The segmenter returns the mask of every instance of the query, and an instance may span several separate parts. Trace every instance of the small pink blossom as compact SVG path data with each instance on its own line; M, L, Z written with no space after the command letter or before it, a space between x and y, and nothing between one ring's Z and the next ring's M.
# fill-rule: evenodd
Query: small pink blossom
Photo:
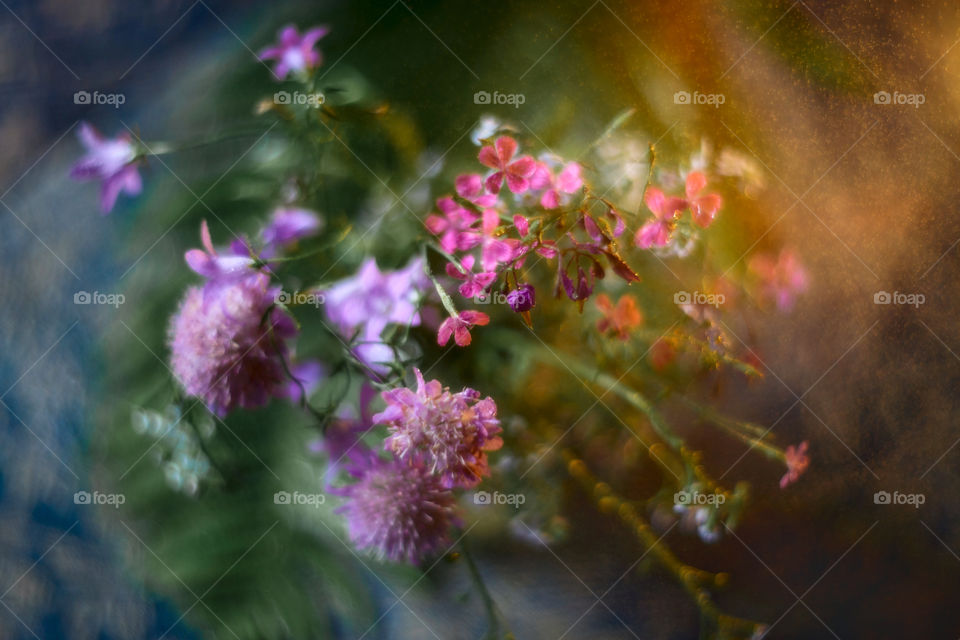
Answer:
M810 464L810 460L807 454L808 448L808 442L804 441L798 446L789 445L784 452L787 468L787 472L781 479L779 484L782 489L797 481L806 470Z
M787 312L793 308L798 294L806 290L808 286L808 277L806 271L795 254L790 249L784 249L775 261L770 255L757 255L750 260L749 269L759 278L762 294L775 302L780 311Z
M480 207L493 207L497 200L497 195L484 192L484 183L482 177L478 174L462 174L456 178L455 183L457 194L461 197L466 199Z
M483 326L488 324L490 319L488 315L482 312L470 310L466 310L448 318L440 325L438 332L438 345L445 346L453 335L456 345L463 347L468 346L472 339L469 329L474 326Z
M498 211L494 209L485 209L482 215L482 224L480 232L476 232L481 248L481 258L483 271L495 271L500 263L507 262L515 258L519 242L514 239L500 239L498 233L500 218Z
M485 184L488 192L492 194L498 194L505 178L511 192L518 194L528 190L530 186L529 178L533 175L536 168L536 162L531 156L523 156L511 162L517 150L517 142L509 136L500 136L493 145L483 147L478 156L480 163L495 170L487 179Z
M564 167L552 182L551 186L543 194L540 201L542 207L548 209L553 209L559 207L563 196L575 193L583 186L583 181L581 176L582 170L580 165L575 162L570 162Z
M320 52L314 49L315 43L329 32L329 28L325 26L316 27L308 30L301 36L295 26L288 25L279 32L279 40L277 44L263 50L259 55L260 60L277 60L274 73L279 80L285 79L290 72L299 73L321 66L322 56Z
M473 268L475 260L474 256L468 255L462 258L460 266L450 263L446 265L446 273L455 279L464 281L459 287L459 291L465 298L472 298L478 296L494 282L497 276L496 272L483 272L477 273L473 272Z
M664 246L669 243L676 219L681 211L686 208L687 204L683 199L676 197L668 197L659 189L655 187L649 187L645 195L645 202L647 206L654 215L655 219L647 222L637 231L634 240L635 245L646 250L652 246Z
M685 189L687 200L694 222L703 228L710 226L722 205L722 198L719 194L711 193L700 195L707 183L706 176L701 172L695 171L688 174L685 185Z
M425 225L430 232L440 236L440 246L449 253L468 250L478 244L480 239L472 229L479 218L473 213L457 204L451 197L444 197L437 200L437 205L443 215L431 214L426 218Z

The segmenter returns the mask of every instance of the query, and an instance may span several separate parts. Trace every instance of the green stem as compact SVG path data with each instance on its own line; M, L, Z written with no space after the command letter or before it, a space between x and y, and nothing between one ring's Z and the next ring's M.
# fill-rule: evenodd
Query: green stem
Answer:
M165 155L193 149L199 148L232 139L262 135L267 129L259 128L254 130L242 130L234 131L190 142L159 142L152 144L148 149L145 144L141 147L141 151L139 155L144 157Z
M588 364L565 354L562 356L558 353L545 347L533 347L533 354L542 362L546 364L562 363L575 373L580 376L606 388L610 392L614 393L646 415L652 427L660 438L676 451L680 453L683 441L669 426L649 400L641 393L623 384L616 378L597 369L594 365Z
M500 638L500 616L496 604L491 595L481 575L474 559L466 543L466 537L460 543L463 557L465 560L472 579L481 596L489 623L489 637L494 638ZM513 638L513 634L507 629L505 635L508 638Z

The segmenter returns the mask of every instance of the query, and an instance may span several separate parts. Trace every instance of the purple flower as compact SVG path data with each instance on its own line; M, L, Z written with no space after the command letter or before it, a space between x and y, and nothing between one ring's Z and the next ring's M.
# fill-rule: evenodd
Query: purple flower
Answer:
M373 416L374 422L388 425L390 434L385 441L385 446L403 460L422 459L432 472L440 475L444 487L472 487L479 483L482 476L489 474L486 452L500 449L503 440L497 435L501 430L496 416L497 406L491 397L480 399L480 392L467 388L455 394L435 380L426 383L419 369L413 369L417 379L417 391L406 388L391 389L380 394L388 406L384 411Z
M346 503L336 511L346 517L349 538L357 548L370 550L379 559L416 564L429 555L443 550L449 542L449 529L458 522L455 512L455 497L449 489L443 487L438 477L431 474L421 462L413 461L409 463L392 457L388 459L381 458L370 452L363 464L354 464L350 474L359 479L354 483L336 491L346 497Z
M102 180L100 201L102 214L107 214L112 210L121 191L133 196L138 195L142 189L142 183L136 164L138 152L129 135L124 133L113 139L106 139L90 124L82 122L79 128L79 139L88 152L71 168L70 177L76 180Z
M322 226L322 220L312 211L306 209L290 207L281 207L274 211L268 224L261 232L261 237L266 247L264 254L272 254L277 250L281 250L301 239L316 234Z
M361 266L356 274L337 283L325 292L326 297L325 306L328 316L345 337L351 338L356 334L360 344L356 350L356 355L376 372L383 372L386 368L376 363L391 362L394 358L393 350L382 342L381 333L390 324L420 326L421 319L417 303L429 284L423 269L422 258L414 258L405 268L391 272L381 272L373 258L369 258Z
M507 302L513 311L518 312L523 312L528 311L534 307L535 303L535 288L530 283L525 283L518 286L518 288L512 291L507 294Z
M321 382L327 377L326 367L320 362L316 360L308 360L291 365L290 369L293 379L289 380L282 394L289 399L292 403L297 404L309 397L319 387Z
M215 250L207 222L203 220L201 224L201 242L203 249L189 249L184 256L185 260L191 269L211 282L220 283L235 281L249 276L255 272L251 269L255 262L249 249L242 243L236 243L230 247L231 254L221 255Z
M278 308L273 308L264 322L264 317L280 290L269 287L269 278L265 274L254 273L248 277L212 289L197 287L189 288L170 324L168 332L172 369L177 379L188 394L201 398L212 412L224 417L234 407L252 408L264 405L272 396L284 396L287 390L282 362L287 350L285 341L295 336L297 330L292 318Z
M285 79L290 72L299 73L320 66L322 59L321 52L314 50L315 43L329 32L329 28L325 26L316 27L308 30L301 36L294 25L287 25L278 33L279 39L277 45L264 49L259 55L260 60L274 60L278 61L273 72L278 79Z

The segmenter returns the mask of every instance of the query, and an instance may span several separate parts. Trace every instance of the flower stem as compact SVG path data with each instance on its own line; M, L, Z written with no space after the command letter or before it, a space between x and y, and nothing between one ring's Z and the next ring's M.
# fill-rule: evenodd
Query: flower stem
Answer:
M472 579L480 595L484 605L489 624L488 637L497 639L501 637L500 630L500 615L497 607L481 575L464 537L460 544L462 555L466 563ZM506 628L503 637L511 639L515 636Z

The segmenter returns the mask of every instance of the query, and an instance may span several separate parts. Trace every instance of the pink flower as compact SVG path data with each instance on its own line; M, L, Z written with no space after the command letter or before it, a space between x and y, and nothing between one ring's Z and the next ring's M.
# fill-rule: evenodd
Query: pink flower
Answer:
M789 445L785 451L785 460L787 467L787 472L781 479L779 484L782 490L799 479L800 475L804 473L810 464L809 456L807 455L808 445L808 441L804 441L798 446Z
M280 288L270 287L268 275L254 273L248 277L211 289L196 287L189 288L170 324L168 333L171 352L171 368L177 380L188 394L201 398L212 412L222 417L235 407L252 408L262 406L273 396L288 396L284 363L288 348L286 342L297 334L297 328L292 318L274 305Z
M113 139L106 139L90 124L82 122L79 128L79 138L87 152L72 168L70 174L71 178L82 181L91 180L102 180L100 200L102 213L107 214L112 210L121 191L131 196L138 195L142 189L142 182L136 165L137 149L126 132Z
M453 492L442 486L441 479L435 475L420 461L406 462L393 457L386 459L369 452L348 465L348 471L357 481L333 492L345 496L345 504L335 511L344 515L350 540L358 549L370 551L377 559L416 564L431 554L442 551L449 543L449 529L459 523L456 513L457 502Z
M780 254L776 261L768 255L757 255L750 260L749 269L759 278L762 293L765 297L774 300L779 310L785 312L789 311L793 308L797 294L805 291L808 285L808 277L806 271L794 253L788 249L784 249Z
M582 170L580 165L575 162L569 162L552 182L552 185L542 195L540 202L544 208L549 209L557 208L561 203L561 199L564 194L572 194L579 190L583 185L583 181L581 176Z
M465 281L459 286L459 291L465 298L472 298L480 294L495 281L497 274L494 272L488 272L474 273L472 269L474 265L475 259L473 255L467 255L462 258L460 267L450 262L446 266L446 273L455 279Z
M517 142L509 136L500 136L493 145L483 147L478 156L480 163L495 170L487 179L485 184L488 192L492 194L498 194L505 178L511 192L519 194L529 189L530 185L529 179L536 169L536 162L531 156L523 156L512 162L511 161L517 150Z
M499 239L497 232L500 225L499 213L494 209L483 210L481 231L478 235L481 248L481 260L484 271L495 271L499 263L511 261L516 256L516 248L519 243L515 241Z
M384 391L381 395L387 406L385 410L372 418L377 423L387 424L390 434L384 442L385 447L403 461L423 461L432 472L440 476L442 484L446 488L476 486L489 472L486 452L498 450L502 445L496 403L489 397L481 399L481 393L467 387L454 395L436 379L426 383L419 369L414 369L417 381L417 389L400 388Z
M190 249L185 254L185 260L191 269L208 280L222 282L245 277L253 273L252 268L255 261L249 254L225 255L219 255L213 246L209 229L205 219L201 224L201 237L203 249Z
M652 246L664 246L668 244L674 227L675 221L679 214L687 205L686 201L677 197L668 197L659 189L655 187L649 187L645 195L645 203L654 215L655 219L647 222L637 231L634 240L635 245L646 250Z
M722 205L722 198L719 194L711 193L699 195L708 182L703 172L695 171L688 174L685 185L686 196L694 222L703 228L710 226Z
M480 239L476 233L471 230L478 219L476 215L459 205L450 197L444 197L437 200L437 205L443 215L431 214L425 219L425 225L432 234L441 236L440 241L441 247L449 253L468 250L478 244Z
M469 329L474 326L483 326L488 324L490 319L488 315L482 312L470 310L466 310L443 321L438 330L438 345L445 346L449 341L451 336L453 336L456 344L462 347L468 346L472 339Z
M455 187L458 195L472 202L480 207L491 207L497 202L497 196L493 194L484 193L484 185L482 177L478 174L464 174L457 177L455 181Z
M294 25L288 25L279 32L279 42L274 46L265 49L258 55L261 60L277 60L274 72L275 76L282 80L291 72L300 73L320 66L322 59L321 52L314 50L315 43L329 32L329 28L325 26L316 27L308 30L301 36Z

